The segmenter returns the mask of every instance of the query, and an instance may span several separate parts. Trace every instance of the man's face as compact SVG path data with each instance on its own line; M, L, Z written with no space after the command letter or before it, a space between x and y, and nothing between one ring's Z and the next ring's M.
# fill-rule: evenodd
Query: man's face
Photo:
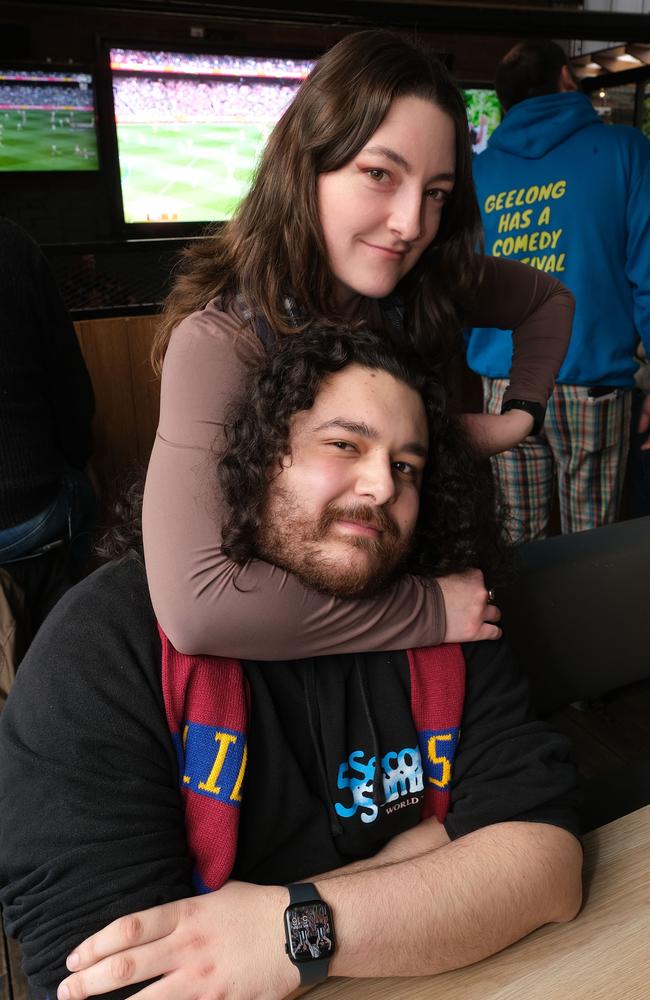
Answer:
M281 471L270 480L257 547L262 557L299 576L308 585L340 596L363 595L378 589L393 576L408 553L418 515L420 483L429 443L425 409L419 394L389 374L353 364L324 381L311 409L294 415L290 433L290 454L283 457Z

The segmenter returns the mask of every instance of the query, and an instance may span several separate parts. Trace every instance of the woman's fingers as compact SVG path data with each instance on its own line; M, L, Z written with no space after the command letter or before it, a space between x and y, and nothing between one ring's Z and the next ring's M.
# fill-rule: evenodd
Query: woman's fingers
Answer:
M445 642L458 642L481 641L487 639L498 639L501 635L501 630L492 624L500 620L501 613L496 604L491 603L495 595L486 588L483 575L478 569L470 569L462 572L438 578L445 604L446 620Z
M490 622L495 623L501 619L501 612L498 606L488 602L485 607L483 614L483 618L484 622Z
M476 641L496 640L502 637L502 630L500 627L484 622L480 627L475 637Z
M495 624L499 622L502 616L499 608L488 601L485 607L483 615L483 622L480 626L477 635L477 640L495 640L501 638L502 634L502 629Z

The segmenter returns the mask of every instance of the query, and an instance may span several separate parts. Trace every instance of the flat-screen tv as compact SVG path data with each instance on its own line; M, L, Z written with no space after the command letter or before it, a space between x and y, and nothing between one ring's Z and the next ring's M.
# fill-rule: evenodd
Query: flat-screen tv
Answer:
M91 73L71 69L29 68L8 67L0 61L0 171L8 172L53 171L95 171L99 167L95 124L95 106Z
M130 225L158 223L177 224L228 220L249 188L252 177L268 135L314 64L313 60L251 54L241 55L109 47L109 56L123 222Z
M501 122L502 114L501 106L495 91L489 88L475 87L464 87L462 90L465 100L472 144L472 150L474 154L480 153L486 148L488 140L492 133Z

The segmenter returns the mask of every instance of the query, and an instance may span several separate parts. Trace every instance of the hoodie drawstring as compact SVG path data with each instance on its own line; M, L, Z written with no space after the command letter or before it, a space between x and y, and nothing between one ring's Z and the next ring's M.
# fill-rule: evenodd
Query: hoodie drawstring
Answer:
M313 658L310 658L306 670L305 699L309 729L314 749L324 795L329 808L329 816L330 828L333 836L339 836L343 834L343 828L338 818L330 789L320 734L321 724L319 707L316 688L316 667Z
M371 735L375 763L374 768L373 790L372 801L378 806L385 803L382 762L377 729L370 705L367 673L365 660L360 655L355 655L355 661L366 719Z
M316 680L316 665L312 657L306 666L305 697L308 724L324 796L329 809L330 825L333 836L340 836L344 831L338 819L331 791L323 749L320 708L318 700ZM385 804L385 795L381 752L377 728L370 704L369 687L366 664L363 656L355 655L354 662L359 684L364 713L370 734L374 759L372 802L378 806Z

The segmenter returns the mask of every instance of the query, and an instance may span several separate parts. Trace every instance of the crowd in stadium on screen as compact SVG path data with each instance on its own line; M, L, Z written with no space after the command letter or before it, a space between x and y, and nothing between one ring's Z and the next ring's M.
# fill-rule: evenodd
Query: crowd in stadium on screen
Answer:
M144 72L161 72L216 75L228 75L303 79L310 71L314 63L309 60L236 56L193 53L143 51L119 49L111 49L111 66L113 70L134 69Z
M264 83L247 80L235 82L151 78L114 77L113 87L116 118L118 122L143 121L172 122L182 120L212 120L276 121L297 92L298 85Z
M60 108L84 110L92 110L92 100L89 90L77 87L56 85L0 84L0 107L6 108L29 109L47 109Z

